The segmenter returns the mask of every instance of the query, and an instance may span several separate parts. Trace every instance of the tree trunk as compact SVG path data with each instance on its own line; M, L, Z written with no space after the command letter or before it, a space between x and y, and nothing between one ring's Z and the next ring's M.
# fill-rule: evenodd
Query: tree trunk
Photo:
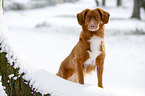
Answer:
M4 1L2 0L2 7L4 10Z
M105 2L106 4L105 0L102 0L102 6L105 6Z
M117 0L117 6L121 6L121 0Z
M140 7L141 5L140 0L134 0L134 4L133 13L131 17L131 18L135 18L140 19Z
M97 0L95 0L97 6L99 6L99 1Z
M141 7L143 7L145 11L145 1L145 0L141 0Z

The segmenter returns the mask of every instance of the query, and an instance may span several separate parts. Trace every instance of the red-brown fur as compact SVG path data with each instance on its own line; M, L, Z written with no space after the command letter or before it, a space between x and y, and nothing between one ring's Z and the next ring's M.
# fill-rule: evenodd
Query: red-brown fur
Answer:
M105 25L103 24L107 24L109 20L110 14L107 12L99 8L97 8L93 10L87 9L83 10L82 12L77 14L78 23L82 26L82 32L81 32L79 40L75 47L73 49L69 56L62 62L58 72L57 75L65 79L80 83L80 84L84 84L84 76L85 74L91 72L93 69L94 71L97 65L97 70L98 86L103 88L102 80L103 74L104 64L105 54L104 37L104 29ZM84 67L84 62L89 58L89 54L88 51L92 51L90 49L90 43L88 42L93 35L94 37L94 35L102 38L102 41L100 47L101 54L98 56L96 58L95 66L91 65L88 65ZM95 31L90 31L89 29L91 28L99 28L99 29ZM92 23L91 22L93 21L95 25L95 27L90 27Z

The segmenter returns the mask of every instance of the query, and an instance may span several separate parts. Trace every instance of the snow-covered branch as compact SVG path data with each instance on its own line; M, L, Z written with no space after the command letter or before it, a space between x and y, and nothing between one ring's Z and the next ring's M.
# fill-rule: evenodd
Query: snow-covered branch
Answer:
M20 68L20 67L22 63L17 57L14 52L10 46L10 42L8 42L6 35L5 35L7 31L7 29L4 19L2 11L2 9L0 9L0 73L2 85L5 91L8 96L32 96L36 95L38 96L42 96L42 93L41 93L35 89L31 83L30 85L30 80L26 80L25 77L26 73L29 71L26 67L24 68ZM47 95L43 95L46 96L50 96L50 94L45 94ZM27 71L22 71L25 70ZM22 66L24 66L23 64Z

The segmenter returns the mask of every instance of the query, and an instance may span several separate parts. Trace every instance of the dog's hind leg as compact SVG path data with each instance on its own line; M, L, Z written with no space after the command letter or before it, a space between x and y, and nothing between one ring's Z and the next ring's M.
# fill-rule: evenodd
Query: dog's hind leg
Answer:
M84 84L84 79L83 66L78 60L75 60L75 65L78 77L78 83L83 84Z
M61 77L65 79L67 79L72 76L72 75L74 71L72 68L68 67L62 67L56 75Z

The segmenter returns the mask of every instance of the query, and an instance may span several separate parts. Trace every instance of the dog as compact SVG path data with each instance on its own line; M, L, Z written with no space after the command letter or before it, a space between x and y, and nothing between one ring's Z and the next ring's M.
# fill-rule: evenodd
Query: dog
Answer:
M105 24L107 24L109 22L110 14L102 9L98 8L92 10L90 9L86 9L82 11L83 12L77 14L77 18L78 22L82 27L82 30L80 35L79 40L76 45L73 49L68 57L61 63L57 76L59 76L67 80L69 80L77 83L84 84L84 78L85 74L89 73L94 70L97 69L98 87L104 88L103 87L103 82L102 84L104 65L105 53L104 38L105 28Z

